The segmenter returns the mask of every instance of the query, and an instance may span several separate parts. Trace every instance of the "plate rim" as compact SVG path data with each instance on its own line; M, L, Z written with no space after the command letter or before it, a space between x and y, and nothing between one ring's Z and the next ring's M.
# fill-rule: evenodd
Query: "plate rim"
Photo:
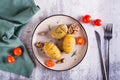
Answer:
M87 33L85 29L80 22L76 19L68 15L62 14L53 14L55 15L51 15L43 19L43 20L38 23L33 32L32 35L31 43L33 56L35 57L36 60L37 58L38 63L42 65L44 67L50 70L55 71L66 71L71 69L77 66L82 62L86 55L88 50L88 43L89 45L88 41L88 37ZM33 50L32 41L33 43L33 37L36 30L39 25L40 24L44 21L49 18L54 17L55 16L65 16L71 18L77 22L79 23L79 26L80 24L85 33L86 37L87 41L86 39L87 43L87 48L85 52L85 54L79 62L75 65L70 68L62 70L57 70L50 68L47 67L42 64L38 59L35 54Z

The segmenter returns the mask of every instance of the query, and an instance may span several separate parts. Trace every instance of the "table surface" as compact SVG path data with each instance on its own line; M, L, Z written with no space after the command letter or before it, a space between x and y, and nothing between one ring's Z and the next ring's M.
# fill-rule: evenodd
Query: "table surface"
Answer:
M112 23L114 24L113 31L113 37L110 43L110 80L119 80L120 76L120 72L119 74L120 68L120 57L119 59L120 53L120 48L119 50L120 41L119 43L120 37L120 15L119 17L120 12L119 7L120 9L120 0L35 0L35 3L41 8L39 12L32 18L30 22L27 26L23 32L21 36L21 39L25 45L29 52L32 57L33 55L31 47L31 38L34 30L37 24L45 18L51 15L58 14L63 14L71 16L79 20L86 30L88 36L89 42L88 50L86 55L82 62L77 66L72 69L71 70L58 72L50 70L47 69L38 63L34 57L31 58L35 60L36 65L30 78L26 78L22 76L17 75L12 73L1 71L0 72L0 80L102 80L102 76L100 64L99 55L95 37L94 30L97 30L100 34L102 41L102 50L103 58L105 55L106 43L104 39L104 37L103 30L107 23ZM92 20L99 18L103 20L103 25L102 27L98 27L94 26L91 24L85 24L80 21L80 17L81 17L86 14L90 14L92 16Z

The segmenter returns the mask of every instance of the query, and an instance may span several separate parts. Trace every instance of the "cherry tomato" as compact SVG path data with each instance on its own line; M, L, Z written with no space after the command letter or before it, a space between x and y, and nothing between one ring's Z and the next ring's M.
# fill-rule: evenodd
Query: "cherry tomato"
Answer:
M8 57L8 61L10 64L14 64L16 61L15 57L11 55L9 56Z
M86 23L90 23L91 21L91 16L89 15L85 15L82 19L83 22Z
M76 43L80 45L84 45L86 41L85 42L85 38L81 36L80 36L76 38Z
M14 55L17 56L21 56L23 52L22 49L23 48L18 47L16 48L14 48Z
M53 60L49 59L50 60L46 60L45 65L46 63L46 66L50 67L54 67L55 66L55 62Z
M95 24L93 25L100 26L102 25L102 20L100 19L96 19L96 21L95 19L93 23Z

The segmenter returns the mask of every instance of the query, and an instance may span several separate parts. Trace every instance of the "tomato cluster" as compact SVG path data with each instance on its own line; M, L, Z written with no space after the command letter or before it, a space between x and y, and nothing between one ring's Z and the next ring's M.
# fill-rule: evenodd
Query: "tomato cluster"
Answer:
M90 15L85 15L86 16L83 16L82 20L84 23L88 23L87 24L92 22L92 19ZM95 19L93 22L93 24L97 26L101 26L102 24L102 20L100 19Z
M23 52L22 48L18 47L16 48L14 48L13 52L15 56L20 56L24 53ZM14 64L16 62L16 58L12 55L9 55L11 56L7 56L9 57L7 58L9 63L12 64Z

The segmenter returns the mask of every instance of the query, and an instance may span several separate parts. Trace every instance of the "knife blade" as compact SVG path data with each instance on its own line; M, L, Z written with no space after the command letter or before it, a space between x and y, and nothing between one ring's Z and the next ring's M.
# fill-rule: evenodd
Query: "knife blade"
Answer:
M104 64L102 55L101 48L101 41L99 33L96 31L95 30L95 34L97 43L99 54L100 60L101 68L103 79L104 80L108 80L107 77L106 69Z

